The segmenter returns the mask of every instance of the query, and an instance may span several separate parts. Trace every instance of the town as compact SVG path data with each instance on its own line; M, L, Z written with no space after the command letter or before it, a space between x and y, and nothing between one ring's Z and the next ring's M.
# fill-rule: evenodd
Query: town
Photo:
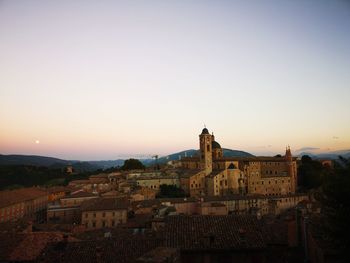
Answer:
M170 161L165 165L133 170L94 174L87 179L73 180L66 186L20 188L16 190L5 190L0 192L1 211L0 224L2 239L7 241L1 260L14 261L63 262L77 262L84 258L89 258L93 262L115 261L120 262L190 262L197 259L213 262L277 262L281 259L288 261L308 256L312 262L317 262L317 258L326 256L325 251L320 247L317 223L321 210L320 204L315 198L312 192L298 192L298 181L297 168L299 160L291 155L291 149L287 147L283 156L267 157L224 157L222 148L205 127L199 135L199 150L197 156L188 156L176 161ZM332 161L323 160L322 165L332 166ZM68 166L68 172L74 177L73 169Z

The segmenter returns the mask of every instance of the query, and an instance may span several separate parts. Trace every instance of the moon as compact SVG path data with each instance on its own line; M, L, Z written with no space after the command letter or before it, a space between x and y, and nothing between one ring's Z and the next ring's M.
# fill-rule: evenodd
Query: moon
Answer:
M35 143L38 144L41 142L38 140L36 140Z

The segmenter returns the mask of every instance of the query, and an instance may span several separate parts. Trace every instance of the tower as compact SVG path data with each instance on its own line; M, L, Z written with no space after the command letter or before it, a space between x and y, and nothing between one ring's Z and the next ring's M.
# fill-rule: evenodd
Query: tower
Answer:
M293 194L296 190L297 184L297 171L295 162L293 162L293 160L290 147L289 145L286 149L285 157L287 164L288 174L291 178L291 192L293 192Z
M213 136L209 134L208 129L204 128L199 136L200 144L200 161L202 168L206 170L205 171L206 175L209 175L212 171L212 144Z

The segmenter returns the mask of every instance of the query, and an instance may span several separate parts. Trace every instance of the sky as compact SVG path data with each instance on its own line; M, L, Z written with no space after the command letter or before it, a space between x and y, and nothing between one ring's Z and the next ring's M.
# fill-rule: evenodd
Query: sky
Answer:
M30 154L52 156L67 159L93 160L114 159L118 156L166 154L199 147L198 137L204 125L213 133L222 147L243 150L260 155L283 153L287 144L295 151L306 147L323 150L350 149L350 2L345 0L205 1L180 0L140 1L30 1L0 1L0 154Z

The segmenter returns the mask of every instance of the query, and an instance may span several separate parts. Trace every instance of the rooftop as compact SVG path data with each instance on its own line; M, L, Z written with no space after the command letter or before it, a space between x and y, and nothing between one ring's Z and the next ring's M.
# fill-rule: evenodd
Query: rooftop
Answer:
M165 242L167 247L179 248L183 250L204 250L208 249L223 250L261 249L266 247L265 241L263 235L259 221L254 216L240 216L234 215L224 216L211 216L170 216L165 219L166 220L164 232L165 232Z
M97 197L97 196L91 193L90 193L83 191L79 191L77 192L76 192L70 195L64 197L61 199L68 199L81 198L96 197Z
M122 198L118 199L112 198L95 198L97 199L88 200L82 203L82 211L97 211L116 210L127 209L129 205L129 204L128 200Z
M33 188L25 188L13 190L9 190L1 191L0 194L0 208L6 207L14 204L46 196L48 195L47 191L44 190L39 188L31 187Z

